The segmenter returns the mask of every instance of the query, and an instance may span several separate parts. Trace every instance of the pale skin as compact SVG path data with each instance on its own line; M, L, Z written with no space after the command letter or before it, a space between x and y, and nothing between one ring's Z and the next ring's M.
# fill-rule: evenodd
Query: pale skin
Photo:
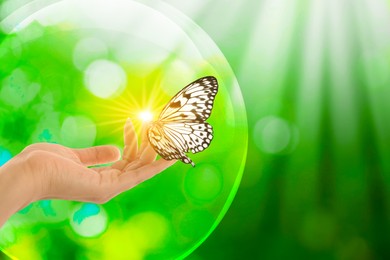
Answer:
M176 162L162 159L156 160L156 153L147 140L145 130L140 146L138 146L138 139L130 119L125 123L124 136L124 148L121 160L118 147L107 145L81 149L73 149L56 144L42 143L30 145L0 168L0 227L6 222L9 217L32 202L45 199L59 199L81 201L102 204L119 194L134 187L140 183L156 175ZM110 166L91 168L87 167L115 162Z

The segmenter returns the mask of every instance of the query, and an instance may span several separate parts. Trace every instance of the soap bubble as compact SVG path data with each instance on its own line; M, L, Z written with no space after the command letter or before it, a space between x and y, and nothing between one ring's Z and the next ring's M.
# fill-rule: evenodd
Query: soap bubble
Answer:
M142 123L138 116L141 111L149 111L156 117L173 96L188 84L201 77L214 75L219 81L219 90L212 113L207 121L214 127L214 137L209 147L200 153L189 155L197 166L193 167L179 162L159 175L116 197L104 205L70 202L66 204L68 214L67 221L63 221L64 213L53 203L45 202L26 209L9 220L9 224L22 223L20 227L16 225L8 236L20 239L4 244L0 240L0 248L16 258L20 258L24 249L40 253L42 258L78 251L77 258L92 259L96 258L115 259L125 256L130 259L165 259L182 258L194 251L208 236L218 224L235 196L244 166L247 146L247 128L245 108L237 81L228 63L214 42L198 26L183 15L166 4L152 2L144 3L128 0L87 0L83 1L60 1L44 6L31 13L24 7L2 21L2 27L8 35L4 41L8 47L0 51L5 63L6 75L19 74L26 70L37 71L38 76L21 78L29 88L29 94L23 97L13 93L14 104L1 98L0 108L7 107L7 115L2 122L3 126L18 124L18 134L11 133L2 139L13 155L32 142L40 141L53 142L72 147L112 144L123 148L123 126L127 118L131 117L138 132ZM41 252L39 246L47 236L35 235L37 230L56 238ZM13 50L10 39L21 34L26 35L18 39ZM35 241L27 246L17 241ZM28 38L30 27L34 32ZM25 64L22 71L18 64ZM21 107L27 108L20 112Z

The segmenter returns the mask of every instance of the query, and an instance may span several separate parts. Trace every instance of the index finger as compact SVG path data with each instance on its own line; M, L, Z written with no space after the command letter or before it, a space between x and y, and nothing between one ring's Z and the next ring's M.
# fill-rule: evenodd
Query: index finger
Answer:
M134 127L130 118L128 118L125 125L124 130L124 144L123 159L127 161L133 161L137 157L138 145L138 140Z
M120 158L120 153L118 148L114 146L110 145L105 145L101 146L96 146L87 148L79 149L71 149L73 152L79 159L81 163L87 166L89 166L101 164L108 163L116 161Z

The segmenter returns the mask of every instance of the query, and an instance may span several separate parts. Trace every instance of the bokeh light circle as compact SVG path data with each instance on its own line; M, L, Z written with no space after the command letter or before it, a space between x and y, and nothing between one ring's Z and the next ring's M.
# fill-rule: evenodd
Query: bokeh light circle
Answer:
M6 150L1 147L0 148L0 166L5 164L6 162L12 158L12 156L9 151Z
M104 1L100 0L65 0L46 5L40 1L33 1L34 8L20 8L1 21L0 28L6 33L5 38L0 44L0 54L5 64L1 69L0 111L2 118L0 125L1 155L4 161L17 154L27 145L36 142L51 142L77 148L108 144L123 147L123 126L128 117L132 118L137 132L141 132L142 121L138 115L143 111L149 111L155 119L171 97L189 83L200 77L212 75L218 79L219 88L212 114L208 121L214 128L214 138L209 148L203 152L190 156L196 164L195 168L179 162L159 175L101 205L68 201L46 201L33 203L14 215L0 231L0 248L11 256L19 258L52 258L56 256L72 254L73 259L173 259L186 257L205 240L219 223L233 200L239 184L245 163L247 146L247 126L245 108L237 81L228 63L214 42L192 21L163 2L155 1L147 4L129 0ZM4 99L5 94L13 99Z
M266 153L272 154L276 154L290 151L295 147L298 141L298 133L296 128L284 119L274 116L268 116L259 120L255 125L253 133L253 138L256 145L259 149Z
M92 93L98 97L105 98L111 97L119 92L122 92L125 87L127 79L124 70L117 64L107 60L96 60L91 63L87 68L85 72L84 81L87 88Z
M87 203L80 205L76 206L76 207L71 215L70 223L73 230L76 234L82 237L94 237L98 236L104 232L107 226L107 215L102 207L94 204Z
M61 129L61 134L62 144L71 147L79 148L91 146L95 143L96 131L96 126L92 120L84 116L69 116L64 119Z

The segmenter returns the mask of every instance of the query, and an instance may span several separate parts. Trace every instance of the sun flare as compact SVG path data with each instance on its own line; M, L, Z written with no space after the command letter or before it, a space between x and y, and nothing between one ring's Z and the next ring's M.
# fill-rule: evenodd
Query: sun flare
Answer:
M139 113L139 117L142 121L147 122L149 122L153 120L153 114L149 111L143 111Z

